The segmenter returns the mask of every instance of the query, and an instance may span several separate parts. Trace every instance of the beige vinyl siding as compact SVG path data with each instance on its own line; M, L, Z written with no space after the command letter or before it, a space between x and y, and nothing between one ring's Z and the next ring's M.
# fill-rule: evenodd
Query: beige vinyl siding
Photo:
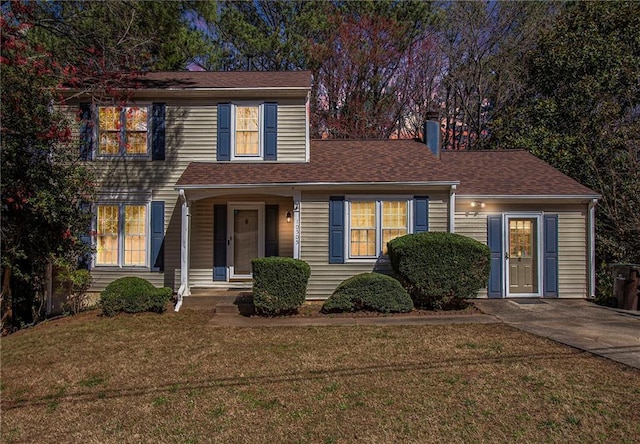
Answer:
M284 103L279 103L278 108L277 150L277 155L278 161L287 162L304 162L306 159L306 105L303 103L292 104Z
M347 261L343 264L328 264L329 246L329 194L303 193L301 207L301 259L307 262L311 268L311 274L307 291L307 299L323 299L328 298L339 284L346 279L360 273L376 271L387 273L392 273L388 260L368 261ZM429 205L429 226L431 231L447 231L447 214L448 195L446 199L441 195L427 193L423 191L409 194L422 195L426 194L430 196ZM392 194L380 192L380 196Z
M558 213L558 231L559 297L568 297L583 298L587 296L587 252L586 211L568 211L566 212Z
M428 193L429 197L429 231L445 232L448 231L448 194L436 193Z
M455 217L456 233L473 238L483 243L487 244L487 216L511 212L525 212L538 213L542 211L546 214L558 214L558 254L559 298L583 298L587 296L587 217L586 208L582 209L578 206L556 206L550 205L544 206L502 205L504 206L488 205L482 212L468 211L459 204ZM486 297L486 289L480 292L479 297Z
M154 285L171 287L176 291L179 285L180 256L181 216L181 202L174 187L176 182L191 161L216 162L216 151L217 103L200 99L186 101L166 100L165 161L153 161L149 158L138 159L117 157L111 158L98 158L86 164L95 172L100 192L112 194L124 194L133 192L151 194L152 200L165 202L165 233L164 248L165 266L164 272L152 272L144 269L114 268L99 267L92 270L93 283L91 291L96 292L101 291L112 281L121 277L134 275L150 280ZM278 161L305 161L307 147L305 141L306 131L305 98L278 101ZM194 251L196 263L201 262L200 268L194 268L196 282L211 281L212 267L202 265L205 261L204 250L213 239L204 240L206 235L206 218L212 218L212 214L204 212L193 216L192 221L196 227L205 231L192 238L199 250ZM292 236L281 235L281 254L292 255ZM71 122L77 122L79 106L71 105L62 108ZM73 136L79 141L78 125L72 125L75 129ZM292 231L292 223L282 231ZM212 263L212 245L209 259ZM201 211L195 203L195 211ZM139 104L152 104L146 101ZM282 214L279 223L284 221Z
M455 216L455 233L472 238L487 245L487 213L468 213L456 211ZM487 289L483 288L478 293L477 297L482 298L487 298Z

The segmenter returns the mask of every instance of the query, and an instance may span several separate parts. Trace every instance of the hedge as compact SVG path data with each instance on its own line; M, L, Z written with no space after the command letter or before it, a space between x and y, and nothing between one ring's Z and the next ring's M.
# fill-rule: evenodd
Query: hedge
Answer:
M471 238L452 233L438 232L425 232L398 237L387 243L392 267L404 287L411 296L416 306L434 309L456 309L465 306L465 298L475 297L479 290L487 286L490 270L490 251L487 246Z
M411 312L414 307L410 296L397 280L389 276L377 273L364 273L352 277L342 282L325 302L322 307L321 312L326 313L366 311L371 311L383 313Z
M292 258L276 257L267 257L265 258L257 258L252 260L253 280L253 301L256 314L264 316L274 316L295 313L304 302L306 297L306 289L310 274L310 267L306 262Z
M173 294L172 289L167 287L161 288L157 288L146 280L136 277L124 277L111 282L101 294L100 299L100 304L103 314L107 316L112 316L119 312L136 313L149 311L150 312L162 313L166 310L166 306Z

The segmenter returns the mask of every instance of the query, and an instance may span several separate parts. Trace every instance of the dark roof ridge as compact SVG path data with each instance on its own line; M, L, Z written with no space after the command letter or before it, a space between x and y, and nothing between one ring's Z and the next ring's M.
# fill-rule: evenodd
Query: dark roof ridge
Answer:
M388 142L396 141L409 142L409 141L413 142L417 142L424 143L419 139L415 138L405 139L398 139L376 138L334 138L330 139L314 138L309 139L315 142L327 142L331 141L340 142L346 142L353 141L351 142L365 141Z
M506 148L501 148L499 149L478 149L471 150L463 149L465 150L442 149L441 152L444 153L471 153L484 152L482 153L491 152L526 152L531 153L527 150L522 148L512 148L514 149Z

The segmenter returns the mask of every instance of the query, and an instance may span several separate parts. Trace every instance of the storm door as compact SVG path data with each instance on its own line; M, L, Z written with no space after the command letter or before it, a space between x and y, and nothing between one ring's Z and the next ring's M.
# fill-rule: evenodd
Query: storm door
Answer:
M508 296L540 296L539 286L540 261L539 244L540 234L538 217L519 217L507 216L506 250L505 259L507 274L507 282Z

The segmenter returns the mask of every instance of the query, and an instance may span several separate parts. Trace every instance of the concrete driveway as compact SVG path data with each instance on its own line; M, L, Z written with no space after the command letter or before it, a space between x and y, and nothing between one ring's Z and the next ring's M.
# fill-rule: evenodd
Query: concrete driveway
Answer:
M477 299L472 302L483 312L494 316L507 324L527 332L553 340L640 369L640 312L616 310L599 306L585 300L553 299Z

